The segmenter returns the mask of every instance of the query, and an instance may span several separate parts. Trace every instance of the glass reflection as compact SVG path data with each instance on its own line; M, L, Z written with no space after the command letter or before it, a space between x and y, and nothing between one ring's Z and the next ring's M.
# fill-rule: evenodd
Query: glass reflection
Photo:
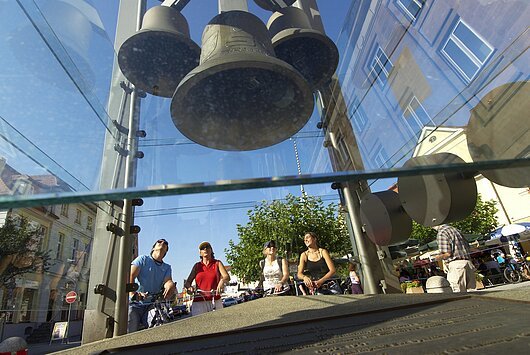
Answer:
M340 66L331 82L314 92L316 107L307 124L291 137L270 147L242 152L215 150L193 142L175 128L170 111L170 100L138 92L139 104L131 106L133 88L118 71L115 41L119 1L79 1L22 0L0 2L0 48L0 78L0 193L7 208L0 213L0 221L25 217L34 230L26 249L2 255L0 266L5 270L35 262L35 252L48 253L49 268L43 266L5 281L0 289L0 306L4 321L13 324L27 322L29 326L67 319L68 306L63 299L70 290L79 295L72 309L71 320L83 320L85 310L112 314L114 307L113 301L89 303L87 295L108 276L102 266L115 258L120 239L106 231L107 222L116 220L121 209L115 202L91 202L109 199L102 195L91 197L90 202L63 204L60 198L82 192L114 190L123 193L126 156L137 148L145 157L134 161L133 185L140 195L165 190L168 184L196 184L196 190L185 195L148 199L134 213L135 223L140 225L145 239L134 237L132 254L145 253L155 239L166 236L172 245L170 265L187 270L195 259L198 240L210 240L220 256L231 240L238 241L236 226L248 222L246 212L262 201L285 199L286 194L321 196L327 202L343 202L329 186L341 172L360 172L403 167L411 158L450 152L469 163L530 158L530 121L528 114L528 87L530 60L528 51L530 6L527 1L496 2L492 1L353 1L345 6L344 21L336 21L339 12L319 2L332 16L323 18L325 28L331 27L340 53ZM486 200L494 199L502 206L497 215L500 224L529 221L528 201L529 167L505 168L460 174L475 180L478 192ZM217 14L216 1L192 1L183 12L190 24L191 37L197 44L207 22ZM287 187L240 190L232 180L267 178L270 187L277 176L307 176L303 186L293 178ZM399 189L391 169L362 185L363 192ZM51 205L15 208L9 202L27 199L53 192ZM131 152L127 143L129 113L139 111L137 125L148 135L137 134ZM205 183L222 180L228 192L206 193ZM262 10L256 13L264 22L271 14ZM317 173L326 178L326 185L316 184ZM175 274L179 289L185 275ZM150 8L160 1L147 1ZM204 92L201 100L206 101L210 95Z

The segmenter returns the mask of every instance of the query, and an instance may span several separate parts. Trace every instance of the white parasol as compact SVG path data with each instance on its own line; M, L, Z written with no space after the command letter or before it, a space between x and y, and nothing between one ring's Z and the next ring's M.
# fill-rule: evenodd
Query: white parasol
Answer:
M506 236L508 236L521 233L525 231L526 230L525 226L518 224L510 224L503 226L501 229L501 235Z

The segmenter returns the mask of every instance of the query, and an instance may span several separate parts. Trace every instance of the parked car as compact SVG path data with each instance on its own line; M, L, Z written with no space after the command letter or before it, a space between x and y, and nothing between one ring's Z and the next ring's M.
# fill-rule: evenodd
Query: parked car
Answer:
M222 300L223 304L223 307L228 307L233 305L237 305L238 304L237 300L233 297L228 297Z

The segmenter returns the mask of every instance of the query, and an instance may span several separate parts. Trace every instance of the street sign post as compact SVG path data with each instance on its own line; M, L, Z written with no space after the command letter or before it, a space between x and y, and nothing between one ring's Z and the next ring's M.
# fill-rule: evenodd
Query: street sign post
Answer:
M77 299L77 293L74 291L69 291L65 297L65 300L69 305L67 320L67 324L65 337L62 339L66 339L66 343L68 343L68 339L69 323L71 311L72 303L74 303Z
M77 298L77 293L74 291L70 291L65 297L65 301L69 304L71 304L75 302Z

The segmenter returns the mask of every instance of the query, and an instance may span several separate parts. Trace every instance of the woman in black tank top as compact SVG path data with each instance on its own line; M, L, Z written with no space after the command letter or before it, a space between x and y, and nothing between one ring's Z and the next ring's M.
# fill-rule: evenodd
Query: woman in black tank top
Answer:
M321 288L335 273L335 267L326 249L319 248L317 242L317 235L313 232L307 232L304 236L304 242L308 249L300 255L300 260L298 268L298 278L303 281L306 286L312 291Z

